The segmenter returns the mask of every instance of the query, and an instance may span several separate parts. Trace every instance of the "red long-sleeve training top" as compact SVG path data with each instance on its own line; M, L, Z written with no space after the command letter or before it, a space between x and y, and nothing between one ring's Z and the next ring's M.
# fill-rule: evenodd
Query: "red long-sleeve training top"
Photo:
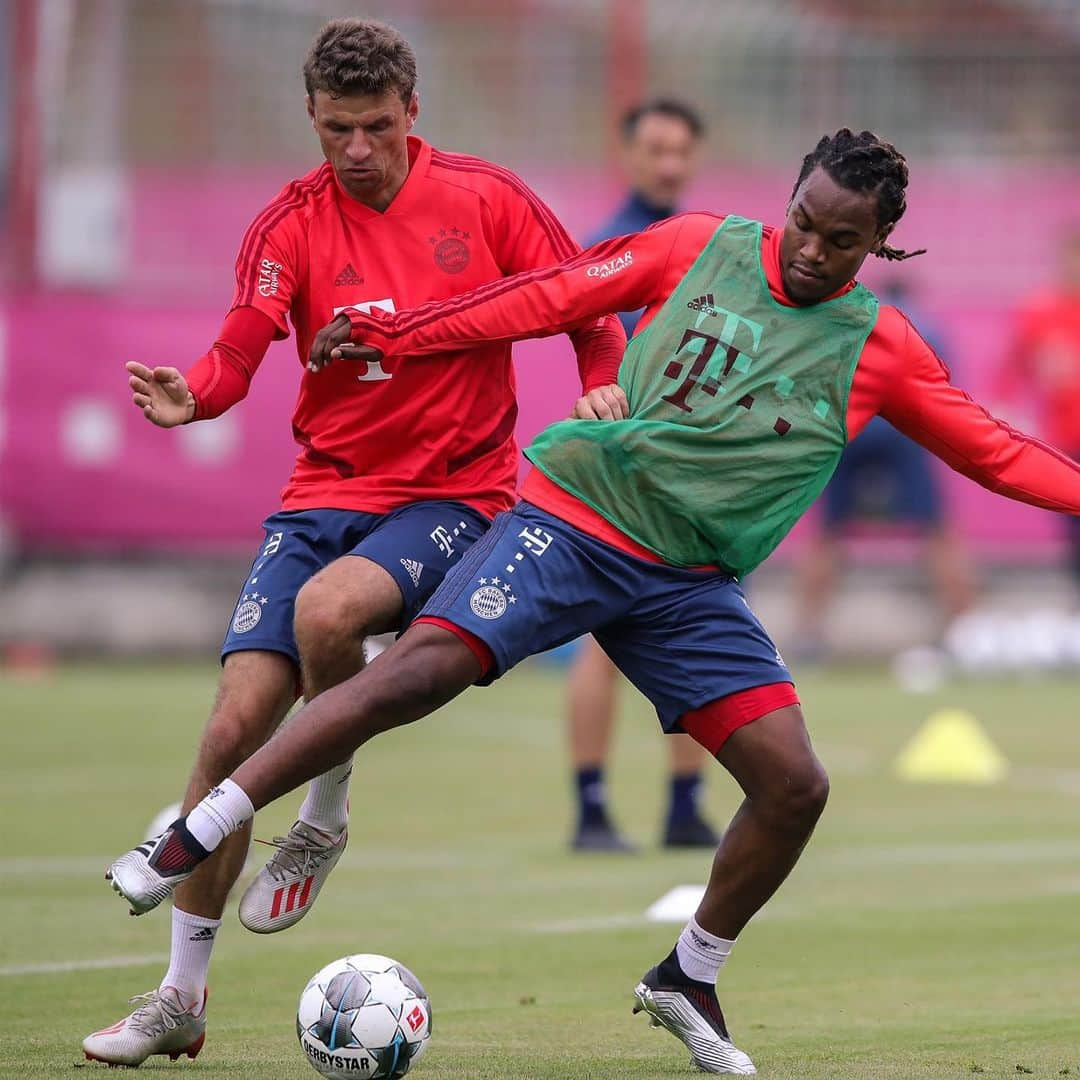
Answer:
M607 240L553 267L524 273L451 300L384 317L353 316L353 340L378 347L390 355L425 355L458 343L504 341L555 334L605 312L646 308L637 331L648 325L709 242L724 216L692 212L671 218L637 234ZM1011 428L950 383L948 369L898 309L883 305L856 367L846 415L849 440L877 413L958 471L991 490L1020 501L1058 511L1080 514L1080 465L1052 447ZM521 496L594 535L642 556L654 558L592 510L534 469L522 488ZM793 305L783 290L779 252L782 230L765 227L761 258L771 293L779 303Z
M490 281L552 264L579 251L550 209L514 174L482 159L444 152L419 139L408 138L409 175L386 211L379 213L346 195L328 163L286 186L255 219L244 237L237 261L234 301L217 343L187 374L198 420L215 416L242 399L272 339L295 333L300 368L292 434L301 451L282 497L284 509L333 508L385 513L411 502L429 499L458 499L490 517L514 502L518 461L514 434L517 406L509 343L475 344L463 354L402 365L399 370L364 364L341 364L313 375L306 367L312 338L344 308L406 309L427 301L452 299ZM569 328L585 391L614 381L626 338L616 318L611 316Z

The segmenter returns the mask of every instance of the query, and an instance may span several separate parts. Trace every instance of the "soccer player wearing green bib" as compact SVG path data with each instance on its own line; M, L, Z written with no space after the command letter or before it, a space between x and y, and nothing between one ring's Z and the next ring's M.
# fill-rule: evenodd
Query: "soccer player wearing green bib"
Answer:
M781 231L735 216L682 214L641 233L604 242L554 267L525 273L450 299L384 318L349 311L318 333L311 351L313 369L339 359L410 358L471 343L541 336L588 324L604 312L647 308L620 368L619 383L630 404L627 420L560 422L543 431L526 453L534 465L515 510L501 515L444 581L413 626L371 668L320 696L159 840L120 857L108 874L136 913L152 909L218 844L269 802L342 760L374 735L431 713L471 684L494 680L524 657L591 631L621 671L653 702L665 732L685 731L708 748L741 786L746 798L721 839L703 900L669 955L637 984L638 1007L686 1043L696 1066L711 1073L752 1074L754 1064L731 1040L715 992L716 977L740 931L781 885L800 855L827 801L828 777L814 754L790 674L737 582L767 557L825 486L845 445L877 413L976 482L1010 498L1080 515L1080 466L1058 452L1005 426L950 383L947 370L901 314L853 281L866 257L907 258L887 241L904 212L908 171L903 156L872 133L841 129L805 157Z

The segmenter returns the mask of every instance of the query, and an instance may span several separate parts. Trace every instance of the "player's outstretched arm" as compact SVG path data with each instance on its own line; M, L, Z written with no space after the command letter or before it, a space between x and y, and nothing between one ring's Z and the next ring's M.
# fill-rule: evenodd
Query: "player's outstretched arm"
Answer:
M183 375L179 370L171 367L157 367L152 369L140 363L132 361L124 365L128 373L133 403L151 423L164 428L168 428L182 424L193 418L195 411L195 400Z
M510 342L529 338L550 336L575 329L612 312L646 307L667 297L661 295L664 270L685 221L695 215L684 215L637 234L604 241L551 267L524 272L448 299L392 314L368 314L346 309L351 326L350 344L372 347L387 355L427 355L463 348L476 343ZM361 358L344 342L330 351L333 358Z
M222 414L246 396L253 378L275 336L279 336L275 323L263 312L248 306L232 309L227 316L218 338L208 352L195 363L185 376L194 402L194 412L188 419L199 420L212 419Z
M1080 465L1052 446L1019 431L995 417L963 391L950 383L947 369L913 329L898 370L900 376L891 380L880 410L883 416L903 433L918 442L955 469L991 491L1021 502L1080 516Z
M581 251L552 210L528 185L504 170L496 170L496 178L483 180L486 201L492 216L493 255L502 273L506 278L552 267L578 255ZM606 315L570 329L567 334L575 352L581 383L583 399L577 403L589 419L606 418L610 402L607 395L592 393L616 383L626 346L626 334L618 317ZM476 174L473 179L478 181L483 174Z
M342 313L315 335L309 354L308 369L315 372L336 360L361 360L371 362L380 361L385 353L370 345L352 344L349 340L352 329L348 316ZM629 405L624 390L614 382L587 391L578 399L571 413L571 419L604 420L624 419L629 416Z

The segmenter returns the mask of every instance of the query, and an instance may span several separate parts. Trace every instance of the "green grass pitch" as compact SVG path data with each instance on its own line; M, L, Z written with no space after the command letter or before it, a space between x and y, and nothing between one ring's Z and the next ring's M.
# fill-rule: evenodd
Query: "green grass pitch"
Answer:
M1079 685L1062 681L957 686L925 698L902 695L882 675L833 673L806 677L801 687L815 741L834 781L831 803L800 868L740 941L719 989L735 1035L767 1078L1080 1077L1080 762ZM378 740L363 752L354 777L352 843L310 917L289 932L263 939L243 931L230 908L214 960L208 1044L197 1062L154 1059L144 1070L194 1078L313 1077L292 1030L297 995L312 972L337 956L360 951L387 952L417 971L433 998L435 1037L414 1074L420 1080L443 1078L639 1078L695 1075L681 1044L630 1013L634 981L669 948L678 927L646 924L644 909L671 886L704 880L708 858L656 850L663 798L664 750L646 705L628 688L611 788L618 819L646 848L636 857L580 857L566 852L569 784L562 750L561 681L551 669L527 666L489 690L475 690L436 717ZM107 860L134 843L154 812L177 797L214 688L213 667L70 667L37 682L0 677L4 738L0 794L4 836L0 860L0 1074L53 1077L102 1071L81 1059L80 1038L124 1015L126 998L157 984L167 947L168 910L133 920L101 878ZM1007 782L988 788L909 786L890 777L892 756L930 711L950 704L973 710L1015 766ZM735 787L717 766L709 780L709 813L720 819L735 807ZM299 797L282 800L257 820L256 833L267 838L287 826Z

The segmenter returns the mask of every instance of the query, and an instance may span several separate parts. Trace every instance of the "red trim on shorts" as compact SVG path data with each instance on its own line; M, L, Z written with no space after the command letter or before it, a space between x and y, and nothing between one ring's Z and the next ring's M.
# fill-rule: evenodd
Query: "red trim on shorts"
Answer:
M495 658L489 646L478 637L467 630L445 619L435 616L427 616L423 615L414 620L414 624L421 623L437 626L454 634L473 652L483 669L480 678L487 676L495 665Z
M678 726L712 754L716 754L733 732L771 712L800 703L795 687L790 682L780 682L747 689L715 700L680 717Z

